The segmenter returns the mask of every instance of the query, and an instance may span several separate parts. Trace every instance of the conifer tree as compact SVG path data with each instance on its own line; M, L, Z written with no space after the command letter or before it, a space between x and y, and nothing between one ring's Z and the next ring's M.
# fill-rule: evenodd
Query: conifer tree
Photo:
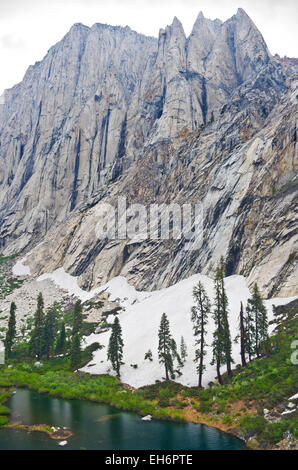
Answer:
M81 345L82 333L83 317L82 313L83 309L81 302L81 300L77 300L75 304L74 310L73 321L73 325L71 343L70 362L72 370L79 367L81 360Z
M49 360L51 352L52 352L56 335L56 329L58 309L59 305L55 302L52 306L47 309L45 317L44 326L43 348L43 353L46 357L47 360Z
M66 338L65 323L63 322L61 326L60 334L59 335L56 346L56 351L59 355L59 353L64 353L65 349Z
M223 342L225 361L224 361L227 367L227 371L228 375L232 376L231 364L234 362L232 358L232 342L230 332L228 317L228 298L225 289L224 282L224 278L226 274L225 266L225 262L223 257L221 257L219 266L220 272L221 294L222 323L223 329L222 328L223 338Z
M211 365L216 365L217 377L219 384L223 383L220 369L222 364L225 363L224 347L223 336L223 322L222 313L221 290L221 272L220 267L217 267L214 281L215 293L215 306L213 312L213 317L215 325L215 330L213 334L212 350L213 354Z
M122 331L118 317L116 315L113 325L108 347L108 353L107 358L112 362L112 366L118 377L120 377L120 368L122 363L123 353L123 346Z
M170 373L171 378L174 373L173 357L175 353L173 355L173 349L174 345L173 343L173 339L170 333L170 327L168 319L165 313L163 313L161 319L158 335L159 339L158 351L159 363L164 364L165 370L165 377L168 382Z
M5 358L6 360L10 358L11 356L12 349L16 334L16 319L15 315L16 309L16 304L12 301L10 307L10 312L8 324L8 327L5 340Z
M42 293L39 293L37 300L37 309L35 313L34 322L34 326L33 330L31 334L30 345L30 350L33 355L39 360L40 360L42 352L43 347L44 317L44 302L43 298Z
M198 387L202 389L202 380L203 372L206 368L204 364L204 357L206 354L206 346L207 346L205 338L207 330L206 331L206 326L208 322L208 316L211 311L211 306L210 301L207 295L202 283L200 281L197 286L194 287L193 292L193 296L195 304L191 309L191 319L193 323L193 329L195 338L195 345L196 345L194 362L197 363L198 383Z
M245 338L245 349L249 359L249 362L251 362L254 355L254 350L255 352L254 345L255 332L254 323L254 319L251 310L247 307L244 316Z
M240 338L240 351L242 366L244 367L247 365L246 360L246 353L248 352L247 347L249 343L247 343L246 338L246 334L245 319L243 309L243 304L241 300L240 305L239 326L239 335L235 338L235 342L238 342Z
M80 366L81 360L81 337L77 332L72 339L71 350L70 365L72 369L76 369Z
M248 299L247 306L247 311L249 316L250 322L250 330L252 334L252 349L255 355L259 358L261 354L261 346L267 341L268 337L268 328L267 311L260 293L257 283L254 284L254 285L252 298Z
M80 335L82 331L83 317L82 313L83 309L81 302L81 300L77 300L75 304L74 311L73 322L73 326L72 335L73 337L78 334Z
M183 336L181 336L180 347L180 356L183 367L185 365L186 359L188 355L187 350L187 346L186 344Z

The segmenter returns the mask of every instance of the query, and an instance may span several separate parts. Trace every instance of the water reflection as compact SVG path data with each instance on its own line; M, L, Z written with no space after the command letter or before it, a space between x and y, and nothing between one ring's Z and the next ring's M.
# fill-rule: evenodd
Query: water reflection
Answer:
M70 427L74 433L74 437L70 438L66 447L60 448L57 443L43 434L12 430L0 429L0 450L9 449L99 449L109 450L142 449L155 450L230 449L244 449L244 444L239 440L215 429L190 423L179 423L154 420L150 422L143 422L139 416L132 413L122 412L107 405L75 400L65 400L53 398L26 390L19 390L9 401L8 405L14 414L19 413L26 424L47 424L51 426Z

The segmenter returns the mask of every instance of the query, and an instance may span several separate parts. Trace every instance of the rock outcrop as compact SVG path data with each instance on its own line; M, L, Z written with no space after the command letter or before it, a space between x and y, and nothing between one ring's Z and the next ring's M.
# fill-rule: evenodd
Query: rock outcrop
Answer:
M0 112L0 250L6 254L34 248L28 260L34 274L40 274L64 266L66 271L78 276L83 287L90 288L119 274L125 275L137 288L152 289L167 286L196 272L211 273L220 255L227 256L227 274L239 273L259 281L265 295L293 295L297 293L296 276L297 229L295 225L297 185L297 153L296 133L297 111L297 60L272 57L259 31L243 10L239 9L235 15L225 22L208 20L200 13L188 39L177 17L167 28L160 31L158 40L140 35L127 28L95 25L91 28L76 24L59 44L51 48L44 60L29 68L22 83L7 91L5 103ZM128 203L204 203L204 236L196 251L184 251L185 240L156 241L98 240L94 231L99 203L106 202L116 204L118 195L126 195Z

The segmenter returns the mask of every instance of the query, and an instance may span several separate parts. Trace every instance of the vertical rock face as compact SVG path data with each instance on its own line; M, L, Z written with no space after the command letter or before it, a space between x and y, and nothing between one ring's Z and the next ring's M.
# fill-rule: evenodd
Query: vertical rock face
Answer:
M222 253L228 257L228 271L249 274L254 265L242 255L260 264L262 255L271 257L270 250L263 250L262 228L254 226L258 208L270 219L273 201L269 198L270 187L263 191L255 188L246 174L258 176L264 161L268 160L266 176L272 175L276 166L283 179L281 186L293 181L293 132L278 123L279 113L290 122L294 122L293 94L286 95L293 83L297 60L283 61L270 55L261 33L243 10L239 9L233 17L224 22L206 19L200 12L188 39L179 20L175 17L172 24L160 30L158 39L143 36L130 29L97 24L90 28L76 23L62 40L50 49L44 59L28 69L22 82L5 93L5 104L0 106L0 252L13 253L32 246L44 238L48 253L47 261L53 268L63 264L89 286L122 272L139 287L160 287L176 281L192 272L212 270L215 261ZM97 244L85 234L92 221L92 214L82 218L79 212L83 207L87 209L101 199L108 199L122 192L129 194L132 201L203 201L206 207L207 240L196 259L181 254L181 246L174 247L169 255L167 248L133 247L124 243L111 247ZM256 190L270 199L251 211L251 199ZM240 207L245 209L250 228L243 229L240 223ZM289 196L287 202L281 205L283 214L291 214L293 202ZM286 259L293 247L293 241L290 235L282 255ZM53 233L59 235L61 249L53 254ZM267 279L266 290L278 289L280 274L276 273L274 287ZM276 271L279 262L276 250L270 262ZM36 272L42 272L44 265L36 252L37 263ZM274 140L279 141L283 159L279 158ZM255 268L255 276L264 277L264 268ZM278 112L274 110L283 97L285 104ZM264 142L264 148L256 145L254 139L259 132L258 142ZM276 176L269 182L276 187L280 186ZM141 256L144 260L140 269L135 268ZM170 259L168 269L164 270L165 258Z
M60 43L51 48L44 59L29 68L22 83L7 91L5 104L0 111L0 215L2 220L0 236L2 250L14 238L22 237L19 248L24 248L27 244L45 234L54 221L61 221L79 205L88 201L111 176L116 177L139 157L145 145L176 136L180 132L186 129L191 131L213 119L236 87L268 62L269 54L261 35L245 13L240 9L236 15L224 23L208 20L200 12L190 37L186 38L182 25L177 18L164 30L160 30L159 39L148 38L125 28L96 24L91 28L76 23Z
M1 106L0 125L0 187L1 245L6 246L8 233L15 238L23 234L22 243L25 247L33 234L40 236L45 233L54 220L63 220L65 216L97 190L105 179L105 171L124 153L127 113L133 93L140 81L148 60L156 50L156 40L142 36L128 29L97 24L90 28L76 23L61 42L50 49L44 60L29 68L22 83L6 92L5 106Z

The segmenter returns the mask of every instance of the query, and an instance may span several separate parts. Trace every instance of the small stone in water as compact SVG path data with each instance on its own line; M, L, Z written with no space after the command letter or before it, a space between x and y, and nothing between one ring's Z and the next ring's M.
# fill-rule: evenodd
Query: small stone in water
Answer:
M61 443L60 441L58 445L60 446L64 446L67 445L67 441L61 441Z

